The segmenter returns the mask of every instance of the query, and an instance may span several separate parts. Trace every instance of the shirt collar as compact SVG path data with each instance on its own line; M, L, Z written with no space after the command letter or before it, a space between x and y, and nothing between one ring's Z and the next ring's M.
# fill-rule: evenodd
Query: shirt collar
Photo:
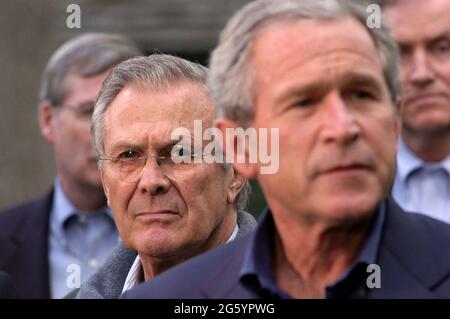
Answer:
M351 272L360 264L368 265L375 264L377 260L378 250L380 244L382 231L385 218L386 204L384 201L379 207L377 212L374 218L370 229L369 234L358 257L355 261L344 273L336 282L334 286L339 283L345 281L349 277Z
M253 234L249 247L244 257L239 276L241 280L244 284L248 281L249 286L255 284L259 287L271 293L273 296L265 296L268 297L276 296L280 298L291 298L277 287L272 268L271 259L273 248L273 240L275 229L273 218L268 208L262 213L262 215L255 231Z
M123 287L122 292L123 293L128 290L132 289L136 287L140 284L140 279L142 271L142 267L139 255L138 253L128 273Z
M247 251L240 272L241 281L246 282L251 281L251 284L256 284L270 293L272 297L275 296L279 298L290 298L290 296L278 288L272 269L271 262L271 257L273 253L273 237L275 230L273 219L268 208L263 214L250 243L249 249ZM331 287L346 280L354 269L361 264L374 264L377 258L385 216L385 202L379 206L375 216L368 236L361 252L356 260Z
M442 167L446 170L449 175L450 175L450 153L441 163Z
M50 225L51 229L56 235L63 236L64 232L64 225L66 221L70 218L79 214L77 209L66 195L63 190L60 177L59 176L55 178L54 187L54 194L53 198L51 216L51 220ZM113 216L111 210L106 206L96 211L89 212L89 216L90 215L105 213L113 220Z
M239 229L238 225L236 224L234 229L231 235L227 241L225 242L228 243L235 239L237 236Z
M398 143L397 162L397 173L400 178L402 182L406 182L406 180L411 173L419 168L424 167L431 167L436 166L444 168L450 176L450 155L440 162L436 163L427 163L422 160L411 151L404 141L400 138Z
M397 162L397 173L400 178L402 182L405 182L407 178L411 173L424 165L424 162L413 153L407 146L404 141L400 138L398 143Z
M51 228L53 232L57 235L63 236L64 232L64 224L68 219L76 214L76 209L75 207L65 194L62 188L60 177L56 177L54 185L54 192L52 209L51 216Z

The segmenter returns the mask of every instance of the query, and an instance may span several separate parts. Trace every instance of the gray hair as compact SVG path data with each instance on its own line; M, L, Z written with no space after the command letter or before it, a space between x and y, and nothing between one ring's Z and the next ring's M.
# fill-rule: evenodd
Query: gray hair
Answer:
M398 3L399 2L401 2L398 0L372 0L374 4L376 4L383 8L384 7L391 5L394 5Z
M103 84L97 99L92 117L91 128L94 149L99 157L104 156L103 134L104 116L109 106L116 97L125 87L133 85L145 85L150 86L157 90L166 88L185 80L198 84L208 92L206 84L207 74L207 70L204 66L174 56L162 54L155 54L147 57L136 57L123 62L116 66L107 77Z
M197 84L209 93L209 90L206 84L208 72L208 69L199 64L191 62L181 58L164 54L155 54L145 57L138 57L130 59L121 63L114 68L104 82L97 99L91 121L91 132L94 149L99 157L104 156L104 143L103 139L104 121L105 114L109 106L121 91L126 87L133 85L144 85L149 86L157 90L168 88L183 81L189 81ZM246 180L246 184L237 197L235 203L237 209L242 211L246 207L250 191L250 184ZM99 168L102 169L102 161L99 161ZM229 165L224 164L224 168L227 169Z
M82 77L89 77L97 75L125 60L135 56L141 55L142 53L134 42L128 38L117 34L97 33L87 33L76 37L66 42L54 52L44 70L39 91L39 103L47 102L54 107L60 106L70 87L66 81L69 74L76 74Z
M317 19L335 19L347 16L355 17L369 33L374 42L383 65L383 72L393 102L397 102L400 92L399 67L399 57L398 48L389 31L384 24L379 28L369 28L366 24L368 16L364 5L356 0L259 0L248 4L235 14L227 24L221 34L218 46L212 53L210 63L210 73L208 82L214 102L217 108L217 116L229 118L245 126L254 117L254 110L252 106L254 97L252 71L250 57L252 46L255 36L265 25L282 20Z

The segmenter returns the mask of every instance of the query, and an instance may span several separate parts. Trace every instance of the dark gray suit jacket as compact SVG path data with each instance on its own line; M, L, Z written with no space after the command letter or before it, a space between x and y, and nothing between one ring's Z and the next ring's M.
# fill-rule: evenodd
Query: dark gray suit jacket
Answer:
M103 266L91 277L83 284L79 291L75 291L69 294L67 297L74 297L75 293L77 299L116 299L121 295L124 284L129 271L137 255L137 252L126 248L121 242L114 250ZM251 231L256 227L256 221L253 216L246 212L239 212L237 221L239 226L238 237L245 235Z
M0 270L4 270L9 274L20 298L50 298L49 270L48 257L48 241L49 223L53 194L53 190L46 195L33 201L11 208L0 213Z

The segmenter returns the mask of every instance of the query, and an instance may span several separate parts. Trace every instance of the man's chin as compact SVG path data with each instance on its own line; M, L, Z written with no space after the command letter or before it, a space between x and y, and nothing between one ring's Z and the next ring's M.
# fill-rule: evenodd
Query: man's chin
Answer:
M410 123L403 123L403 129L407 132L425 134L438 134L445 133L450 131L450 119L444 120L449 115L437 118L433 117L434 118L426 118Z
M356 196L353 198L340 198L330 202L323 210L323 216L332 221L338 223L342 223L363 220L371 217L377 209L379 201L373 198L364 198L364 196Z
M153 237L147 238L143 241L138 242L133 245L134 249L135 249L141 254L153 257L159 259L169 259L173 257L176 253L178 249L177 245L173 244L170 239L162 237Z

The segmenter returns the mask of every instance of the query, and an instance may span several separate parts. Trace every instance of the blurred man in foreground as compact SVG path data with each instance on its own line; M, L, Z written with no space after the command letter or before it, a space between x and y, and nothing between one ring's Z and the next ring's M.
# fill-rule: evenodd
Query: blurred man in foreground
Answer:
M260 131L279 129L279 171L273 174L261 174L261 160L256 163L233 161L235 169L248 178L257 177L270 207L251 235L191 260L124 294L126 298L423 298L450 297L450 229L448 225L418 214L407 214L388 197L395 172L396 147L399 127L394 104L398 99L397 47L385 27L368 29L366 7L355 1L333 0L261 0L247 5L229 21L211 58L210 88L219 111L217 125L224 134L228 128L253 127ZM246 159L252 155L252 147L232 138L233 147L225 148L233 160L236 156L232 151L242 149Z

